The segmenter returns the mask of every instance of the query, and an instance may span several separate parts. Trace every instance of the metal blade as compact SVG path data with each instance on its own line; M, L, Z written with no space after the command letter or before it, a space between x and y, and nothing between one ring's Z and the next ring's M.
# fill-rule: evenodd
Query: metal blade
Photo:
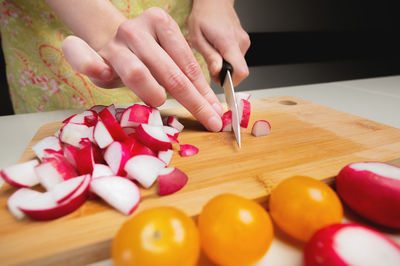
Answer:
M226 100L229 110L231 110L232 114L232 128L239 147L240 149L241 145L241 141L240 130L239 120L238 107L235 94L230 71L227 71L227 73L224 82L223 87Z

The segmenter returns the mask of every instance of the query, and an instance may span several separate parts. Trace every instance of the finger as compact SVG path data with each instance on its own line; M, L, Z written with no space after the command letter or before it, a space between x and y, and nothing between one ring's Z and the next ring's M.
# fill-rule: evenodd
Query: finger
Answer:
M250 47L251 43L251 41L249 35L243 29L239 35L239 46L241 51L244 56Z
M191 49L181 33L177 24L173 21L170 23L159 24L155 25L155 33L160 45L189 79L202 96L206 99L218 114L222 117L223 111L221 104L205 78L198 63L195 58ZM214 56L222 60L218 53L214 51Z
M132 51L125 46L117 45L112 45L100 52L112 65L124 84L129 88L146 104L153 107L157 107L163 104L166 99L166 94L164 90L151 74L149 70Z
M220 71L222 66L222 57L219 53L207 40L202 33L203 32L198 31L200 32L193 33L194 38L192 40L192 44L194 48L202 54L205 59L208 66L208 68L212 77L214 81L218 81L217 77L218 77Z
M222 126L221 118L218 114L194 86L192 83L166 52L159 45L151 34L137 30L135 31L129 28L131 26L139 26L137 25L130 25L128 23L121 38L124 38L129 47L148 68L157 81L179 102L210 131L219 131ZM160 22L156 20L155 23L165 23L165 21Z
M62 48L63 52L66 59L71 65L72 69L89 77L100 82L109 81L114 78L113 72L110 66L107 65L104 61L86 42L79 38L75 36L69 36L63 41Z

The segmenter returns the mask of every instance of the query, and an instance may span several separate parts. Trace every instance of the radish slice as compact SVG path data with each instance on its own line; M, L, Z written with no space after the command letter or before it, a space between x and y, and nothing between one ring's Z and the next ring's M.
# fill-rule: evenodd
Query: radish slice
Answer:
M163 126L163 130L166 134L175 137L173 138L177 138L179 135L180 131L177 129L173 127L169 126Z
M50 191L53 195L54 198L57 203L60 203L67 199L82 185L84 180L87 177L84 175L76 177L75 177L57 184Z
M148 123L149 125L158 126L162 127L163 125L163 124L160 112L158 109L154 108L150 109L152 110L150 115Z
M120 123L123 112L124 114L125 108L116 108L116 112L115 116L116 120Z
M376 231L360 225L352 224L336 224L324 228L316 232L307 245L305 249L305 264L308 265L394 265L400 265L400 246L384 235Z
M109 177L100 177L92 180L91 185L91 190L101 198L116 209L126 215L130 215L134 211L138 205L140 201L140 191L138 187L131 181L125 178L117 176L111 176Z
M24 200L19 206L20 210L26 215L33 219L38 220L49 220L58 218L68 214L76 210L85 202L91 179L91 175L85 175L84 181L76 191L66 200L59 204L58 205L51 192L41 193L36 197L29 200Z
M92 175L93 180L94 179L100 177L109 176L113 176L114 174L110 167L106 165L102 164L95 164L94 167Z
M128 120L133 123L136 123L132 126L137 126L142 123L148 124L149 120L150 117L152 112L152 108L144 105L139 104L135 104L129 109L131 109L129 118Z
M77 169L80 175L88 174L92 173L95 162L94 147L91 145L87 145L77 151Z
M137 127L135 135L136 135L137 139L154 151L165 150L171 149L171 142L168 136L164 132L162 127L157 126L153 126L145 124L142 124Z
M74 167L62 156L57 156L59 157L49 158L45 160L40 164L35 167L35 171L43 187L50 191L55 185L78 175Z
M128 150L122 143L116 141L109 145L108 147L104 154L104 158L107 163L108 164L115 175L123 176L125 175L124 168L125 164L128 160L130 158L130 154Z
M21 219L25 217L24 213L19 209L19 206L25 201L29 201L34 198L39 196L41 193L37 191L31 189L25 188L21 188L16 191L8 198L7 202L7 206L9 210L14 217L18 219Z
M158 175L159 170L160 170L166 166L166 164L158 158L153 156L147 155L137 155L128 160L125 165L125 170L128 174L128 177L136 180L145 188L149 188L153 184L156 179Z
M271 127L268 121L264 120L258 120L254 122L252 129L252 135L256 137L269 135L270 133Z
M88 110L92 110L98 113L99 113L105 108L107 107L104 105L96 105L94 106L93 106Z
M251 94L250 93L242 92L238 92L236 93L235 94L236 99L238 102L242 99L246 99L245 100L249 101L249 100L251 96Z
M58 137L54 136L49 136L44 138L31 147L33 148L32 149L35 153L37 157L41 160L45 157L45 150L50 149L48 150L53 150L60 153L62 152L62 148L61 143Z
M239 104L238 108L240 125L243 128L247 128L249 123L251 110L251 106L250 102L244 99L239 100Z
M224 132L232 131L232 113L229 109L227 112L225 112L221 118L222 120L222 126L221 131Z
M108 106L104 109L107 109L114 118L116 117L116 109L114 104L112 104Z
M122 129L118 122L109 110L108 108L104 108L99 114L99 116L110 134L114 140L119 141L123 141L127 139L128 137L124 131Z
M158 158L162 160L167 165L169 165L173 155L173 151L174 150L170 149L166 151L159 151L158 154Z
M106 148L107 146L111 144L114 140L102 121L98 121L95 127L94 128L94 139L98 146L102 149Z
M180 144L180 149L179 153L181 157L187 157L196 155L199 151L200 150L196 147L192 145L188 144L182 144L181 146Z
M162 196L168 195L176 192L183 188L186 184L188 180L188 178L186 174L177 168L164 168L159 172L158 179L158 193L161 197Z
M78 150L75 146L67 144L68 145L64 145L64 156L70 164L71 163L76 169L77 167L78 154Z
M127 108L126 108L122 115L121 116L120 120L120 124L122 128L127 127L136 127L140 124L139 123L130 121L129 120L132 108L134 107L132 106Z
M124 127L122 128L123 130L128 136L135 133L136 129L135 127Z
M165 124L176 129L180 132L184 129L184 125L183 124L179 122L178 118L175 116L167 116L165 120Z
M81 140L87 138L88 140L93 133L93 129L86 126L87 125L80 124L68 123L62 127L60 135L60 140L64 143L72 145L78 148L79 148L79 143Z
M30 187L39 184L39 179L34 169L39 164L38 160L34 159L26 162L7 167L1 170L0 173L1 176L4 180L6 182L12 186L19 188L26 187Z

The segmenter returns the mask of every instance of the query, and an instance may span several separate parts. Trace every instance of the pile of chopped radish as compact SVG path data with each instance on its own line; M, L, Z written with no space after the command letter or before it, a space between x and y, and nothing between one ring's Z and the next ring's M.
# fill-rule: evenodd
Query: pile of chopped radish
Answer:
M149 188L158 180L158 194L163 196L171 194L183 188L188 180L188 176L179 169L169 166L173 154L172 143L179 143L178 136L184 127L175 116L168 116L163 119L158 109L139 104L135 104L127 108L117 108L113 105L107 106L95 106L81 113L73 115L63 121L64 125L55 135L46 137L35 144L32 148L38 158L30 161L8 167L0 171L1 177L9 184L19 189L10 196L7 203L10 211L16 218L20 219L27 216L33 219L42 220L54 219L69 214L81 206L90 194L95 194L122 213L127 215L131 214L138 205L140 200L140 190L138 186ZM198 153L198 149L194 145L185 144L180 146L180 156L192 156ZM40 184L46 191L41 192L29 188Z

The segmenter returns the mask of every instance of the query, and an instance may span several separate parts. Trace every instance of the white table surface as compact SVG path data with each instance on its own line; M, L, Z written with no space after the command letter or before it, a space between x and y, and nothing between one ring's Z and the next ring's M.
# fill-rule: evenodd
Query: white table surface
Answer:
M274 96L294 96L352 114L395 127L400 128L400 75L377 78L364 79L308 85L287 87L250 91L253 99ZM76 110L58 111L7 116L0 117L0 169L10 165L15 164L38 129L44 124L57 121L61 121L70 115L76 113ZM266 256L256 265L287 265L293 266L302 264L302 256L301 249L289 243L279 239L274 239L271 247ZM161 108L167 108L178 107L180 106L175 100L168 100ZM111 261L107 260L95 264L100 265L111 265ZM400 234L392 235L398 243L400 240ZM222 101L224 95L218 95Z

